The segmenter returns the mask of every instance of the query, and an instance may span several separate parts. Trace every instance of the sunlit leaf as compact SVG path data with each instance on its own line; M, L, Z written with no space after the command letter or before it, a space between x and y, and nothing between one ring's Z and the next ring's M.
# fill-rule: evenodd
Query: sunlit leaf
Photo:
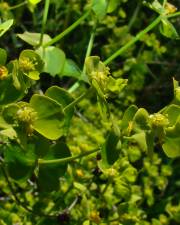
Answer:
M44 65L43 72L49 73L50 75L54 76L58 74L60 74L64 67L65 61L65 54L62 50L58 48L53 46L48 46L50 47L42 48L42 47L36 50L36 52L40 55L44 62Z
M174 39L179 39L179 35L176 30L172 23L170 22L166 19L162 19L161 22L160 26L160 30L161 34L169 38Z
M30 45L34 46L38 46L40 41L41 34L39 33L34 33L26 31L25 32L21 34L17 34L18 37ZM44 44L50 41L51 39L51 37L49 35L45 34L44 33L43 38L42 44Z
M5 49L0 48L0 65L5 65L7 58L7 53Z
M13 20L11 19L9 20L8 20L0 24L0 37L6 32L7 32L12 25L13 25Z
M49 88L48 88L46 92L45 91L45 95L51 98L59 103L64 108L68 105L74 100L72 96L64 89L57 86L53 86ZM65 132L67 132L70 125L71 120L74 113L74 107L73 107L66 111L65 112L65 121L64 126Z
M180 135L179 137L180 131L180 117L178 117L178 119L175 125L172 127L166 129L166 134L164 140L164 145L163 143L162 147L166 155L171 158L175 158L180 156Z
M36 131L45 137L52 140L55 140L59 138L64 134L64 130L63 128L65 123L63 110L61 105L54 100L46 96L36 94L34 95L33 95L30 101L30 104L33 109L37 112L37 119L34 121L33 126Z
M97 0L99 1L95 0L92 0L92 9L96 15L98 19L102 19L106 14L108 5L108 1L106 0Z

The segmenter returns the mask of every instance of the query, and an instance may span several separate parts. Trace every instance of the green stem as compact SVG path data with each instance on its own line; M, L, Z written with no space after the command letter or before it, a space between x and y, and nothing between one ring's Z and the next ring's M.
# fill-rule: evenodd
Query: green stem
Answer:
M180 16L180 11L172 14L170 14L165 17L170 18L171 18L175 17Z
M41 46L43 41L43 37L44 33L47 20L48 12L49 10L50 0L45 0L44 13L43 14L42 27L41 32L40 41L39 45Z
M96 27L97 23L96 21L93 27L93 29L91 33L87 49L85 57L85 59L91 55L92 50L95 36L96 31ZM75 85L74 83L69 89L68 92L71 93L77 89L80 85L80 83L78 80L76 83L75 81ZM85 70L85 61L84 64L82 73L84 76Z
M78 81L74 83L68 90L69 93L71 93L75 91L80 85L80 82Z
M13 10L23 6L27 4L27 1L25 1L23 2L13 6L9 7L8 10Z
M76 159L80 159L81 158L89 155L100 151L100 149L96 149L94 150L88 151L76 156L73 156L60 159L48 160L40 159L38 160L38 164L47 164L45 165L54 164L61 164L73 161Z
M142 31L137 34L134 38L125 45L118 50L112 55L104 61L105 66L106 65L108 64L116 58L123 53L141 38L148 32L153 29L156 25L158 25L161 20L161 16L158 17L147 27Z
M141 7L141 3L139 1L138 3L132 17L128 25L128 29L129 31L135 22L138 15L139 11Z
M50 41L44 44L43 47L47 47L51 45L52 45L57 42L72 31L73 30L89 15L90 11L87 11L86 13L75 22L65 30L61 33L55 37Z
M85 96L91 92L92 88L89 88L88 90L81 95L68 105L66 107L65 106L63 110L66 111L67 111L73 107L82 100Z

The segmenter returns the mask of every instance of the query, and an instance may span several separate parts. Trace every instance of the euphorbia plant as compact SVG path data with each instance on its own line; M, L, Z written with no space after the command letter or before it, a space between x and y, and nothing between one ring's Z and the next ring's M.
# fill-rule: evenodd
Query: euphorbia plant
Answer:
M0 131L2 153L1 166L5 177L13 193L13 189L10 183L11 178L20 183L28 180L35 176L37 185L40 191L50 192L59 188L59 178L63 176L67 169L68 163L75 160L94 153L100 153L102 157L98 164L100 169L103 171L113 165L121 153L121 147L135 143L147 152L152 159L154 145L158 142L169 157L175 157L180 156L180 152L179 148L180 142L179 134L180 126L180 116L179 118L180 106L179 87L178 82L174 80L174 100L167 106L158 112L150 115L146 109L131 105L124 113L119 125L114 121L108 103L108 98L114 98L127 86L127 79L119 78L115 78L111 75L110 68L106 67L116 58L131 47L135 43L156 26L160 24L160 30L166 37L178 39L178 35L175 29L168 19L180 15L173 6L165 1L162 6L157 0L147 6L156 11L159 15L153 22L140 32L125 45L119 49L112 55L102 62L98 56L90 56L94 37L94 30L91 36L82 72L71 59L67 59L65 53L59 48L52 45L58 41L74 29L86 18L91 15L96 22L101 19L106 15L107 1L92 1L86 13L63 32L53 38L44 33L50 1L45 1L45 6L41 33L34 33L26 32L17 36L35 48L22 51L17 59L7 62L7 54L4 49L0 49ZM74 114L75 107L83 98L92 93L97 97L100 113L104 121L109 123L109 131L105 143L97 148L79 155L71 155L71 151L66 143L65 138L70 128L71 120ZM52 76L58 75L60 77L64 75L71 76L80 79L69 91L61 87L56 86L52 86L47 89L45 93L36 93L29 97L28 93L30 89L40 77L39 77L42 72L48 73ZM88 87L86 91L76 98L71 94L72 90L76 89L81 83L85 83ZM12 19L0 24L1 36L9 29L12 24ZM30 210L20 201L15 194L16 201L22 205L26 210ZM44 216L58 216L52 213ZM31 212L35 212L30 207Z

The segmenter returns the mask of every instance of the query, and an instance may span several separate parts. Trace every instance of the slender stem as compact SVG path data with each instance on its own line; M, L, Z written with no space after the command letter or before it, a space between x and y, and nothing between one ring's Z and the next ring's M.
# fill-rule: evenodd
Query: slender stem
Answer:
M104 61L105 66L106 65L108 64L116 58L123 53L135 43L143 36L148 32L154 28L161 20L161 16L158 17L147 27L142 31L137 34L134 38L125 45L118 50L112 55Z
M92 50L95 37L96 30L97 20L94 24L93 29L91 33L87 49L85 57L85 59L91 55L91 52ZM71 93L77 89L80 85L80 82L78 81L76 82L72 85L73 86L69 88L68 92ZM85 61L84 59L84 64L82 73L84 76L85 72Z
M61 33L55 37L50 41L44 44L43 47L47 47L51 45L52 45L57 42L72 31L73 30L89 15L90 11L87 11L86 13L75 22L65 30Z
M138 2L136 8L130 21L128 25L128 30L130 30L136 20L137 17L140 9L141 8L141 4L142 3Z
M81 158L89 155L100 151L100 149L96 149L94 150L88 151L76 156L68 157L60 159L49 160L39 159L38 162L40 164L49 164L47 165L52 164L61 164L73 161L76 159L80 159Z
M95 21L92 31L90 37L86 53L84 63L83 69L83 73L84 73L86 68L85 67L85 62L86 58L90 56L92 51L94 41L95 37L97 22L98 21Z
M74 83L68 90L69 93L71 93L75 91L80 85L80 82L78 81Z
M8 10L13 10L23 6L27 4L27 1L25 1L23 2L13 6L9 7Z
M165 17L170 18L171 18L175 17L180 16L180 11L177 12L172 14L170 14Z
M39 45L41 46L43 41L43 37L44 33L47 20L48 12L49 10L50 0L45 0L44 13L43 14L42 27L41 32L40 41Z
M66 107L65 106L63 110L66 111L67 111L73 107L82 100L85 96L91 92L92 88L89 88L88 90L81 95L68 105Z

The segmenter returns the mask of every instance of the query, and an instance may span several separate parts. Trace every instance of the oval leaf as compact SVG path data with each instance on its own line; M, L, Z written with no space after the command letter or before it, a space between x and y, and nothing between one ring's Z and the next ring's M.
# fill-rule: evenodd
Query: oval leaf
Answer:
M43 60L45 64L44 65L43 72L49 73L50 75L54 76L58 74L60 74L64 67L65 61L65 54L62 50L58 48L53 46L48 46L50 47L42 48L42 47L36 50L36 52L40 55Z
M6 31L10 30L9 29L13 24L13 19L12 19L5 21L5 22L0 24L0 38Z
M30 104L32 107L37 113L37 118L34 123L33 126L36 131L45 137L52 140L55 140L59 138L64 134L64 130L63 128L65 123L63 110L61 105L54 100L46 96L36 94L34 95L33 95L30 101Z
M34 46L38 46L40 41L41 33L32 33L30 32L26 31L22 34L17 34L18 37L30 45ZM44 33L43 38L42 44L45 44L51 40L51 37L49 35L45 34Z

